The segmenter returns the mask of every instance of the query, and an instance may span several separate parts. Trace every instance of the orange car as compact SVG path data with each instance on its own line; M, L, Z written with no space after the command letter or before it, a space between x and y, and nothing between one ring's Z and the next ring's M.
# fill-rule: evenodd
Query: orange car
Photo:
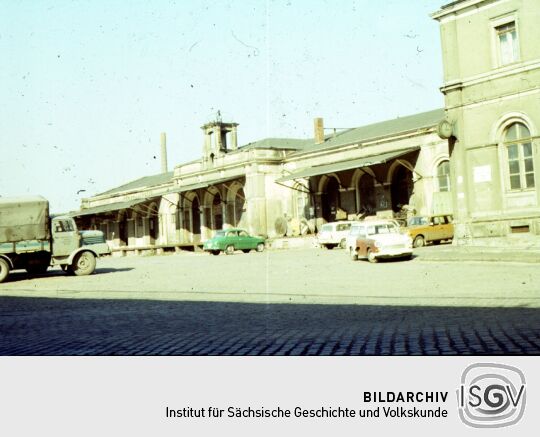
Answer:
M413 217L408 220L407 232L412 239L414 247L421 247L430 242L437 244L444 240L451 240L454 235L453 217L450 215L436 215L438 216L417 217Z

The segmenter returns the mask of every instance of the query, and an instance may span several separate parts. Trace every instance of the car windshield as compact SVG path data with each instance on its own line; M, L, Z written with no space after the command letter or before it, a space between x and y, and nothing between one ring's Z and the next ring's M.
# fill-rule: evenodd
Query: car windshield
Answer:
M408 225L410 226L427 225L428 223L428 221L427 217L413 217L409 219Z
M321 229L321 232L331 232L332 230L332 225L323 225Z
M352 235L357 235L359 234L362 227L358 226L351 226L349 234Z
M225 231L223 230L219 230L221 231L217 231L215 235L217 237L221 237L225 236Z
M367 235L385 234L389 234L400 233L396 225L392 223L385 223L383 224L370 225L366 227L367 233Z

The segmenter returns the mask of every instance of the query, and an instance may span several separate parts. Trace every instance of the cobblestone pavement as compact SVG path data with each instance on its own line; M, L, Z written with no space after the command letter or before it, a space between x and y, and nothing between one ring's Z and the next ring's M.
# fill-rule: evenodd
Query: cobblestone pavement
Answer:
M540 278L533 265L480 264L401 262L383 263L374 266L364 262L348 262L342 252L309 250L281 252L268 255L273 266L297 264L299 274L277 272L284 282L274 293L258 294L258 288L242 282L228 283L231 265L257 272L269 259L258 254L212 257L197 254L163 257L103 260L98 274L85 278L67 277L53 270L49 277L30 278L18 273L0 292L0 355L341 355L540 354L540 307L538 303ZM326 281L327 276L339 271L345 277L344 282L371 284L366 287L349 286L352 291L346 295L341 280ZM170 272L166 281L157 281L153 290L139 278L165 271ZM212 278L203 278L199 271L210 262L214 269ZM199 273L200 279L188 282L185 268ZM178 281L176 293L168 289L170 280ZM470 296L470 282L475 284L479 296ZM196 283L201 284L201 291L186 292ZM303 270L306 264L314 272L310 278ZM279 283L270 273L267 282ZM374 283L380 283L383 291L377 292ZM332 282L338 291L328 288ZM412 287L422 277L422 284Z
M32 299L2 297L0 353L22 355L134 354L245 355L277 355L424 354L540 354L540 310L517 308L466 308L404 307L274 304L114 300Z

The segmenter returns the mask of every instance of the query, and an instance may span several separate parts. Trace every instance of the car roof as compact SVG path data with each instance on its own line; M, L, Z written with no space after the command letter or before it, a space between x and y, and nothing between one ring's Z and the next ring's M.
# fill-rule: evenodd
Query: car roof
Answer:
M396 223L395 219L380 219L376 220L370 219L371 220L366 220L360 223L370 225L391 224L395 225Z
M348 224L361 223L361 221L343 220L342 221L328 222L323 225L329 225L344 224Z

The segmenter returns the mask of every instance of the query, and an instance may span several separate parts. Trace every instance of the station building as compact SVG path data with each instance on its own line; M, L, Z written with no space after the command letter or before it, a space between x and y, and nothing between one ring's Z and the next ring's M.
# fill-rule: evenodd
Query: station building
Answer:
M179 164L169 173L164 165L160 174L141 178L84 200L75 217L84 227L102 229L114 249L119 252L192 247L211 237L216 230L229 227L241 227L252 233L272 238L317 232L323 223L338 220L353 220L370 214L385 217L401 217L405 212L420 214L448 214L452 210L448 142L437 135L437 126L444 117L444 109L431 111L351 129L336 131L324 128L324 121L320 117L314 120L313 138L268 138L238 147L238 124L217 119L202 126L203 138L202 157L196 161ZM162 154L165 154L165 139L162 135Z

